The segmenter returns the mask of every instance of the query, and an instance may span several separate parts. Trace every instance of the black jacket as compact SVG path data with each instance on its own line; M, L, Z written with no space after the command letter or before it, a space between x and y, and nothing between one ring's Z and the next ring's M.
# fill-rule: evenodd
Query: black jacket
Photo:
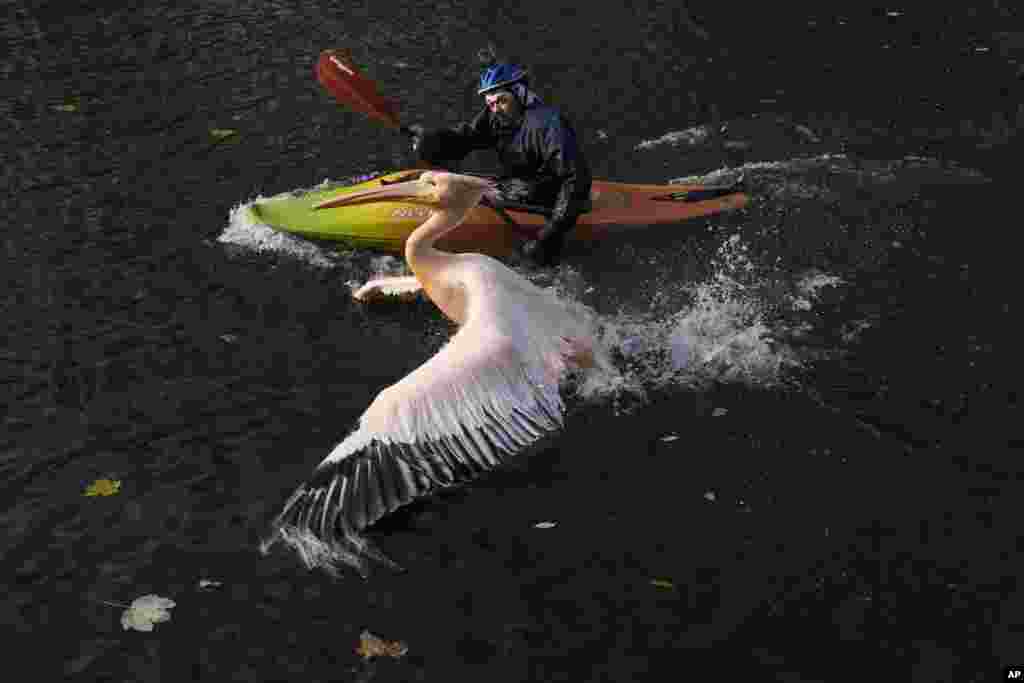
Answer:
M496 149L503 173L499 183L506 200L552 207L553 213L541 235L542 239L552 234L563 235L573 227L578 217L588 206L592 181L590 168L578 144L575 132L570 122L553 106L535 105L525 109L521 124L507 125L485 108L469 122L425 136L419 148L421 159L440 166L461 160L473 150Z

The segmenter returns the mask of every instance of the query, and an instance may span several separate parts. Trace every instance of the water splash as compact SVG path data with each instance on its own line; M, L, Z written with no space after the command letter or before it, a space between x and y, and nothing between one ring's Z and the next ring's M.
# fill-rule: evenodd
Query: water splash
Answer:
M634 147L636 151L649 150L664 146L678 147L682 146L693 147L703 145L710 141L713 135L713 129L707 125L702 125L678 131L671 131L655 139L643 140Z
M846 283L840 277L815 269L811 269L803 274L794 285L796 294L792 299L791 305L793 310L808 311L812 309L815 301L820 297L820 290L826 287L837 287Z
M864 184L883 186L891 184L898 178L901 184L910 188L918 186L977 184L990 182L988 178L976 170L961 166L953 162L912 155L890 160L854 159L843 153L826 153L811 156L775 161L748 162L735 167L723 167L704 174L684 176L669 180L669 184L722 184L735 181L740 175L745 178L749 191L759 197L783 200L812 200L832 203L840 200L842 186L857 188Z
M309 193L335 187L351 186L378 177L384 173L371 173L351 177L336 181L326 179L317 185L307 188L300 188L267 197L260 195L233 208L230 212L227 226L216 241L233 247L234 253L253 253L267 255L283 256L319 268L329 269L349 260L352 255L351 251L329 249L303 238L277 230L256 220L248 209L256 203L297 198Z
M821 271L808 271L787 287L779 287L779 274L755 262L749 255L749 246L736 234L721 244L713 259L711 275L703 281L687 286L675 310L654 314L647 311L624 311L601 317L601 342L616 362L617 375L608 373L591 379L577 391L581 399L591 401L632 399L642 403L650 391L681 390L703 390L717 383L735 383L764 388L791 383L803 367L805 358L814 357L788 343L794 330L805 328L807 323L786 318L793 311L804 313L815 305L822 288L842 286L842 279Z
M615 313L599 315L588 308L601 334L601 343L612 363L599 365L573 383L575 395L584 401L608 401L625 406L644 403L649 392L669 389L700 390L716 383L739 383L754 387L768 387L789 382L813 355L806 352L806 343L789 343L811 330L812 312L822 291L843 286L842 278L816 269L797 274L775 270L753 257L749 246L738 233L724 240L712 257L708 275L701 282L689 283L671 279L656 285L659 305L641 310L621 309ZM409 274L404 262L395 256L363 254L344 260L312 243L254 223L245 215L243 204L232 212L231 223L221 242L246 243L259 250L272 250L324 268L343 267L352 279L347 284L353 290L369 278ZM813 169L854 168L843 155L823 155L813 158L770 163L749 164L739 169L721 169L704 177L681 179L690 182L716 181L743 172L777 196L812 195L832 193L824 184L818 194L808 174ZM572 267L564 265L556 269L520 273L542 288L549 288L562 300L587 309L582 303L597 286Z
M218 238L218 242L234 247L235 253L254 253L268 255L283 255L319 268L333 268L336 264L337 256L309 241L277 230L254 219L248 208L257 201L266 201L291 196L291 193L268 198L258 197L254 200L237 206L230 211L228 225Z

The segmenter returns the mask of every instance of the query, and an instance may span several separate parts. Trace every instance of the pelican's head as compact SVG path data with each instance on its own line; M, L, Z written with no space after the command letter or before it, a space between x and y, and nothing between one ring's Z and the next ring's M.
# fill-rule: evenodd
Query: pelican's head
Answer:
M496 197L497 187L493 181L480 177L435 171L423 171L416 179L385 184L378 188L345 194L318 204L313 208L321 209L366 203L396 201L422 204L445 209L469 209L475 207L484 196Z

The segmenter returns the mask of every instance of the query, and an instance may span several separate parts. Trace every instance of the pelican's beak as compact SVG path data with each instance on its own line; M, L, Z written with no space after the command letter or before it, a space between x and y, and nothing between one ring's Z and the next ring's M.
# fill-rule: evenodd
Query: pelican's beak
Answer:
M433 204L434 192L432 187L427 183L417 180L385 185L379 188L359 191L342 195L322 202L314 206L314 210L367 203L396 201L429 204Z

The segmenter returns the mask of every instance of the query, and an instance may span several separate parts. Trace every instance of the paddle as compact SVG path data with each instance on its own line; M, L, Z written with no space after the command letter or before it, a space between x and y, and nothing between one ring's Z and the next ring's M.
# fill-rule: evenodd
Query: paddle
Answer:
M319 81L340 103L367 115L371 118L406 135L412 135L412 131L400 123L397 105L379 94L374 81L363 76L353 61L350 52L343 48L326 49L320 54L316 67L316 74Z

